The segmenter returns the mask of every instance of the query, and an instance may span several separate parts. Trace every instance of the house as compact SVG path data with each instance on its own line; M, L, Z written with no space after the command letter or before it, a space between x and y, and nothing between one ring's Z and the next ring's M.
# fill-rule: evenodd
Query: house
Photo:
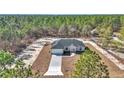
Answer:
M54 54L59 54L70 53L75 52L73 53L80 52L81 52L85 50L85 46L82 41L81 41L74 39L59 39L61 40L54 41L52 44L52 48L51 53Z

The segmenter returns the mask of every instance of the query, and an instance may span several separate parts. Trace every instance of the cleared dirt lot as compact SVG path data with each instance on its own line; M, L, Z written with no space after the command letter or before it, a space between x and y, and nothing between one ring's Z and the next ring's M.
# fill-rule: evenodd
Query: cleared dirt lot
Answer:
M113 78L123 78L124 76L124 70L120 70L116 65L111 62L104 59L103 60L104 64L108 66L109 74L110 77Z
M50 63L51 57L50 48L51 50L51 45L49 44L45 46L44 46L42 50L39 55L35 61L32 66L32 71L34 72L39 71L42 76L48 69Z
M80 57L80 55L76 54L78 55L76 55L72 57L62 57L62 71L64 75L64 77L69 78L71 78L73 72L75 68L74 63L77 62Z
M51 44L46 45L48 46L44 46L43 50L41 51L38 57L32 66L32 71L34 71L34 72L38 71L43 75L48 69L50 62L51 58L51 54L50 52L51 48ZM98 51L92 46L87 44L86 46L90 49L94 51L98 54L99 54L102 59L103 63L108 66L109 73L110 77L114 78L117 77L115 78L120 78L124 77L124 71L119 69L114 63L110 62L110 60L108 59ZM69 78L71 77L73 72L75 68L74 63L78 61L79 58L80 60L80 55L78 54L72 57L64 57L63 55L62 60L62 71L64 75L64 77Z

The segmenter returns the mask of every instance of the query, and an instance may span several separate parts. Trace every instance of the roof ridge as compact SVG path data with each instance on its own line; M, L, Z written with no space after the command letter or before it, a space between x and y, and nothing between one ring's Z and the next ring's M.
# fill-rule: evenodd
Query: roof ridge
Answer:
M64 46L70 46L72 44L77 47L77 46L81 46L82 45L83 46L84 45L83 42L80 41L75 39L69 39L71 38L67 39L61 39L54 42L56 43L52 45L52 48L62 48L63 50Z

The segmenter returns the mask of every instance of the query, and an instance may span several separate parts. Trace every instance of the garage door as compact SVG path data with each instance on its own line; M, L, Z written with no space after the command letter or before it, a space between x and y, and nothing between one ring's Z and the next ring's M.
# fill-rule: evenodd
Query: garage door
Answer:
M63 53L63 49L52 49L52 54L58 55L62 55Z

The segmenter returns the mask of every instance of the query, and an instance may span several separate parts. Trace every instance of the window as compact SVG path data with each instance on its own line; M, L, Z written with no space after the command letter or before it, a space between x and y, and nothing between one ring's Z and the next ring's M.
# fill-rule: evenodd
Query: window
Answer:
M68 48L65 48L65 50L68 50Z
M82 49L82 47L80 47L80 52Z

